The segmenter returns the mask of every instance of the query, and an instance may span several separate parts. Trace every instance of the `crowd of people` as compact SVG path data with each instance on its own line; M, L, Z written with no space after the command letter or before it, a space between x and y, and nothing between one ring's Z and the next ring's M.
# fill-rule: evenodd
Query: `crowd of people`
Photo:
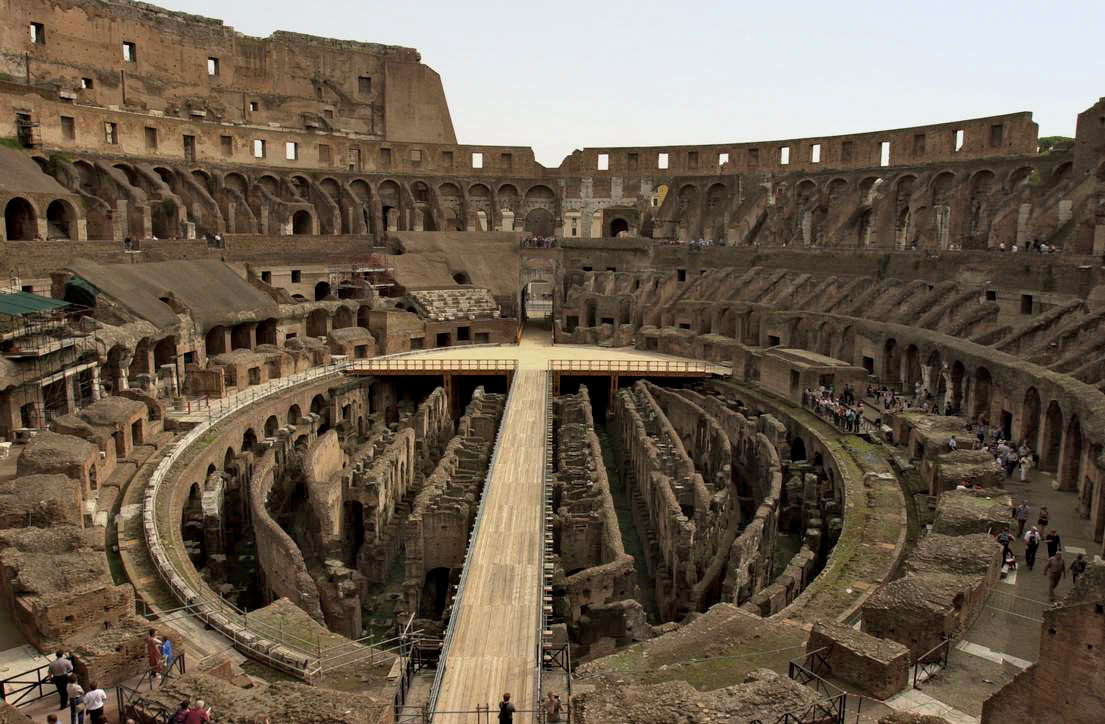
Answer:
M1042 571L1048 579L1048 597L1051 602L1056 601L1056 589L1070 571L1073 586L1086 569L1087 561L1084 554L1079 553L1068 566L1064 559L1061 536L1055 528L1048 528L1050 514L1046 506L1041 506L1038 512L1036 525L1027 526L1032 512L1029 500L1025 500L1011 508L1011 517L1016 523L1016 533L1012 532L1012 528L999 530L994 537L1001 549L1003 575L1018 568L1018 560L1013 548L1014 544L1024 543L1024 562L1028 570L1034 570L1039 546L1043 543L1047 552L1047 560Z
M554 237L549 237L529 236L520 241L521 248L549 249L557 247L557 239Z
M807 408L842 431L857 433L864 431L868 426L864 418L864 402L856 399L854 388L847 383L838 396L831 385L814 388L806 388L803 392L803 406Z

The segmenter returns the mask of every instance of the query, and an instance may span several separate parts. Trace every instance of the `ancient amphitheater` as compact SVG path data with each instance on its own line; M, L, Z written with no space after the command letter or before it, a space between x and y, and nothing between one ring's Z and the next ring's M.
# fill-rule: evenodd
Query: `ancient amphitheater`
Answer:
M0 246L8 278L0 309L0 722L41 721L65 703L53 677L70 665L82 691L107 693L98 720L176 723L179 702L204 699L215 722L491 723L509 692L516 723L1102 722L1105 696L1105 98L1078 115L1076 138L1042 141L1029 112L850 135L698 146L585 148L546 168L528 147L458 145L440 79L414 49L277 32L257 39L212 20L126 0L10 0L0 32Z

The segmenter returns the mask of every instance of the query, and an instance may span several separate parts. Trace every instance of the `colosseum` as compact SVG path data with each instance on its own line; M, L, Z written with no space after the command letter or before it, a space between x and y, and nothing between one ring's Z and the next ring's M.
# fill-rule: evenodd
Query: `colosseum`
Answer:
M0 247L8 279L0 303L0 722L48 721L47 714L114 722L361 722L367 724L611 723L1102 722L1105 684L1105 97L1078 114L1075 138L1042 140L1029 111L857 134L710 145L581 148L553 168L538 163L531 147L458 144L441 77L411 48L279 32L253 38L215 20L129 0L8 0L0 38Z

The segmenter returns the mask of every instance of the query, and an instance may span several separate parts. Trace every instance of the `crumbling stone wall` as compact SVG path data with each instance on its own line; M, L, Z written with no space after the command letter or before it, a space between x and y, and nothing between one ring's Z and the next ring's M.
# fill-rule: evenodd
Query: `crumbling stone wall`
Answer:
M924 537L904 562L902 577L881 587L867 599L862 608L863 631L874 636L898 641L906 646L915 660L926 656L944 640L959 638L982 610L990 590L997 579L1001 568L1000 549L992 537L993 522L986 520L988 514L997 512L996 503L970 491L951 491L940 497L933 532ZM1001 526L1008 525L1008 505Z
M417 612L427 573L438 568L454 570L461 566L466 552L469 532L473 524L498 428L505 403L505 395L485 392L482 387L477 387L457 427L457 433L448 443L440 460L413 502L413 508L404 527L404 537L406 549L406 576L404 584L409 610Z
M895 641L876 637L857 630L850 626L833 622L819 621L813 627L806 645L806 652L820 652L830 668L834 678L857 687L866 695L879 700L885 700L905 689L909 681L912 660L909 649Z
M556 514L553 522L554 550L558 563L554 589L554 611L567 622L574 641L588 643L605 635L623 641L632 625L625 621L626 608L605 605L637 597L633 557L625 552L599 440L596 434L588 389L582 385L578 394L561 396L554 400L554 458L553 503ZM595 629L598 618L603 620L601 633Z
M983 704L981 720L983 724L996 724L1019 718L1027 720L1047 719L1072 724L1091 724L1100 720L1105 698L1101 683L1105 676L1105 564L1094 561L1059 605L1044 610L1039 657L1035 662L990 696Z
M302 552L297 544L272 517L269 511L268 501L277 475L278 455L287 455L286 451L273 447L266 451L256 463L249 484L249 501L259 566L264 576L264 589L268 599L288 598L320 623L324 620L317 587L307 568Z

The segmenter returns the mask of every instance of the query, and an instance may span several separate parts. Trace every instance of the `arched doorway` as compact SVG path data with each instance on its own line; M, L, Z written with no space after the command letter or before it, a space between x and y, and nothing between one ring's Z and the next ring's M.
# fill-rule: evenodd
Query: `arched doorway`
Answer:
M276 416L272 415L267 418L264 424L264 434L266 438L270 438L275 437L279 428L279 423Z
M302 415L300 408L297 404L293 404L289 409L287 419L288 424L293 425L297 425Z
M923 378L923 374L920 361L920 354L917 346L912 344L907 347L905 359L905 371L906 393L913 393L916 385L921 382Z
M628 234L629 228L629 224L625 219L619 218L615 218L610 225L610 237L617 237L623 233Z
M1022 408L1021 436L1025 444L1034 450L1038 448L1039 442L1039 432L1041 405L1039 394L1035 387L1030 387L1026 392Z
M895 338L886 339L884 346L884 353L882 373L882 379L885 384L893 384L901 382L900 359L900 354L897 348Z
M1082 435L1078 416L1074 414L1070 419L1063 442L1063 446L1061 462L1058 478L1060 490L1072 491L1077 489L1080 477L1082 453Z
M973 402L972 417L978 420L989 419L991 400L991 375L985 367L980 367L976 370L973 397Z
M257 443L256 433L255 433L252 428L246 430L243 435L241 447L243 453L253 451Z
M305 210L299 210L293 213L292 224L292 231L294 235L309 235L313 233L313 227L311 214Z
M329 297L331 293L331 288L329 283L325 281L320 281L315 286L314 294L315 298L315 301L320 301Z
M37 221L34 209L30 202L20 197L11 198L5 208L5 220L7 239L11 241L25 240L26 241L35 240L37 233Z
M1059 460L1063 429L1063 418L1061 410L1057 402L1053 400L1049 405L1045 416L1043 438L1041 442L1040 457L1040 466L1042 470L1053 472L1057 470Z
M425 576L420 607L420 617L435 619L440 619L444 614L450 582L450 568L439 567L430 570Z
M965 375L965 368L961 361L956 360L953 365L951 372L951 399L948 405L948 414L958 414L963 403L963 382Z
M801 437L797 437L797 436L792 439L790 449L790 460L794 462L803 461L807 460L807 454L805 448L804 442Z
M524 227L525 231L535 236L542 237L553 237L553 218L552 213L547 210L539 207L528 212L525 218Z
M75 215L72 208L68 202L58 199L50 203L47 209L47 239L71 240L75 238L76 222Z

